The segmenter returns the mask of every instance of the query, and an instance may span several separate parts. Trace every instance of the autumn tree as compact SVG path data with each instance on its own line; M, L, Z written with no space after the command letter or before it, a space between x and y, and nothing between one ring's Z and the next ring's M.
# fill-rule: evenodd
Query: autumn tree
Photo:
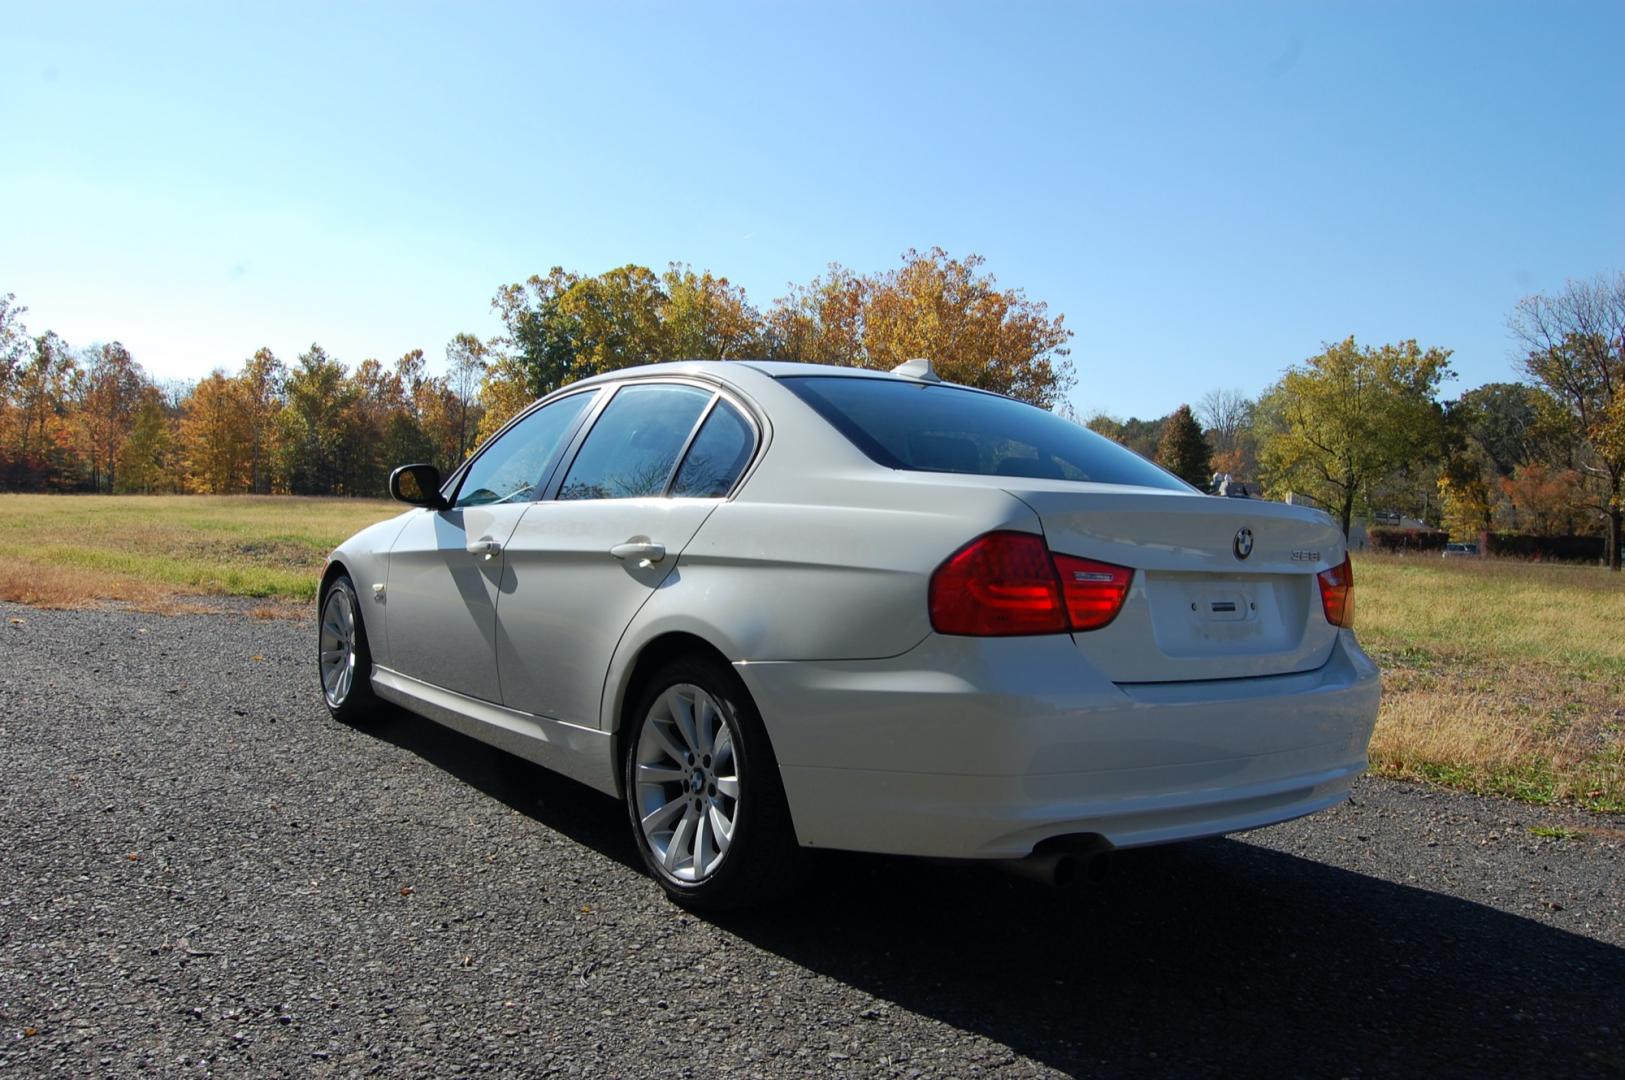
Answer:
M115 342L91 349L82 382L78 419L85 435L91 490L111 492L115 487L118 462L147 385L145 375L122 344Z
M1001 289L978 255L955 259L940 248L904 251L901 267L864 279L835 264L825 276L779 300L768 319L775 358L888 369L916 356L930 358L943 379L1009 395L1049 409L1063 397L1075 380L1068 357L1072 332L1064 327L1064 316L1049 317L1045 303L1029 300L1020 289Z
M1610 570L1619 571L1622 565L1622 532L1625 528L1625 272L1609 278L1570 282L1556 295L1534 295L1521 301L1509 322L1511 331L1524 350L1523 370L1532 380L1564 404L1582 449L1577 465L1586 482L1585 505L1605 521L1606 559Z
M1201 429L1188 405L1182 404L1167 418L1156 452L1156 463L1199 489L1206 490L1211 480L1211 451Z
M457 437L456 461L460 462L474 445L479 423L481 406L479 395L490 360L490 347L472 334L459 333L446 346L449 388L456 399Z
M344 366L329 356L319 345L313 344L289 371L285 388L285 401L278 418L279 470L288 491L301 494L350 494L345 485L347 467L343 454L350 411L355 401L355 388L347 380Z
M1255 402L1239 390L1219 388L1205 393L1194 408L1195 417L1205 427L1205 434L1213 451L1212 466L1215 472L1250 478L1256 471L1256 447L1252 433Z
M269 348L261 348L246 362L238 377L244 414L245 436L248 442L249 492L268 495L273 489L274 464L277 456L278 419L283 403L284 386L287 374L286 367Z
M488 368L479 392L481 418L476 435L476 446L491 437L509 420L535 399L524 362L519 357L501 356Z
M664 335L663 354L668 359L735 360L763 355L764 351L762 316L750 303L743 289L730 283L727 278L714 276L709 270L697 273L687 264L672 263L660 279L666 299L661 317Z
M1570 535L1574 533L1577 507L1581 504L1583 481L1579 471L1527 463L1517 467L1511 475L1499 478L1498 484L1507 501L1511 528L1519 532L1544 536Z
M40 489L70 486L78 469L70 426L73 400L79 395L83 374L68 344L52 331L33 338L25 361L12 372L12 394L17 414L13 419L13 450L9 468L12 484Z
M14 294L0 294L0 410L4 410L9 403L12 376L25 361L29 353L30 339L22 319L28 308L16 304Z
M587 277L555 267L547 274L499 289L492 303L506 326L506 342L533 398L581 377L632 365L679 359L738 359L760 354L777 359L887 369L914 357L929 357L945 379L1000 392L1047 407L1061 401L1074 380L1067 354L1072 331L1019 289L1001 288L977 255L957 259L937 248L904 252L901 266L881 274L862 275L836 264L806 285L794 286L763 316L729 280L675 262L659 277L645 267L629 265Z
M831 263L825 272L803 285L791 285L787 294L776 301L766 317L769 354L775 358L810 363L859 366L865 363L863 338L864 316L872 289L872 282L837 263Z
M503 321L516 363L525 373L529 395L532 400L581 377L583 372L578 368L572 322L560 310L561 299L581 280L577 275L555 265L547 275L534 275L525 282L500 287L491 304Z
M251 467L245 429L246 407L241 383L217 370L198 382L184 402L180 426L179 449L185 489L193 493L236 494L246 490L250 479Z
M31 340L21 318L28 309L15 303L15 295L7 293L0 296L0 484L16 481L12 475L12 460L18 441L12 429L14 420L11 399L14 379L29 356Z
M1434 397L1441 382L1451 376L1448 349L1420 349L1414 340L1376 347L1359 347L1352 336L1289 370L1260 402L1258 424L1260 462L1266 489L1278 497L1294 491L1306 494L1330 509L1347 535L1355 509L1376 484L1401 469L1441 458L1444 437L1443 412Z
M121 448L115 490L121 493L151 494L175 489L171 457L173 441L161 391L150 385L143 390L128 437Z
M346 381L343 396L348 403L348 410L336 420L342 427L337 444L337 487L348 495L380 493L385 489L389 472L402 462L391 460L388 455L391 418L406 411L406 402L402 383L397 373L385 368L377 359L366 359L357 365Z

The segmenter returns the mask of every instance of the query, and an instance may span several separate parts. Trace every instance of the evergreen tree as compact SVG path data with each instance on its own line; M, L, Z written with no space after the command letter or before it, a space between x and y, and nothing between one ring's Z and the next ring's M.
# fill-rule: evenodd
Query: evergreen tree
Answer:
M1157 463L1199 489L1206 490L1211 478L1211 452L1200 426L1196 421L1189 406L1182 404L1165 422L1156 455Z

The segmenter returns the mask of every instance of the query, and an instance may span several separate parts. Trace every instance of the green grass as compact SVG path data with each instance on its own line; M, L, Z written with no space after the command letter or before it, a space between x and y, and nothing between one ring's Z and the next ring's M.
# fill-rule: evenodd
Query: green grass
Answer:
M104 598L146 602L183 594L224 595L299 601L313 599L323 559L339 543L358 529L401 511L400 505L383 501L281 497L0 495L0 597L39 603L77 604Z
M1528 829L1532 835L1543 838L1562 840L1580 839L1584 834L1578 830L1557 827L1543 826L1533 826Z

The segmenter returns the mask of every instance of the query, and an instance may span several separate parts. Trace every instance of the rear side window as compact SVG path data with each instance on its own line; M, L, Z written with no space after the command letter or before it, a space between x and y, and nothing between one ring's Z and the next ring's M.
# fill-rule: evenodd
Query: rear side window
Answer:
M1039 408L999 396L943 385L919 384L889 379L835 376L804 376L784 378L780 381L876 462L893 469L1105 483L1189 491L1189 486L1125 448L1081 426Z
M662 495L682 448L713 394L686 385L656 384L622 387L597 419L566 475L557 498L563 500L636 498Z
M725 497L747 464L754 449L754 437L751 428L739 413L725 402L719 401L693 441L675 480L672 492L674 496L705 498Z

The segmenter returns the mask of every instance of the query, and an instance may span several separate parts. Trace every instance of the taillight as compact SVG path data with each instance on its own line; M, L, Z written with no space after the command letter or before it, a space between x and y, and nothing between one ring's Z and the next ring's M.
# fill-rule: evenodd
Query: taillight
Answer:
M1349 627L1353 626L1354 604L1352 562L1346 553L1344 562L1337 567L1320 572L1317 576L1326 620L1334 626Z
M1032 533L992 532L977 539L946 560L933 575L929 594L932 625L939 633L980 636L1022 635L1061 632L1067 630L1059 584L1043 539Z
M1059 575L1072 630L1092 630L1106 626L1114 619L1123 606L1133 574L1132 569L1087 559L1055 554L1052 559Z
M1001 531L986 534L957 551L936 570L930 582L929 602L932 625L938 633L977 636L1026 635L1097 629L1111 622L1121 608L1132 578L1132 569L1049 552L1040 535Z

